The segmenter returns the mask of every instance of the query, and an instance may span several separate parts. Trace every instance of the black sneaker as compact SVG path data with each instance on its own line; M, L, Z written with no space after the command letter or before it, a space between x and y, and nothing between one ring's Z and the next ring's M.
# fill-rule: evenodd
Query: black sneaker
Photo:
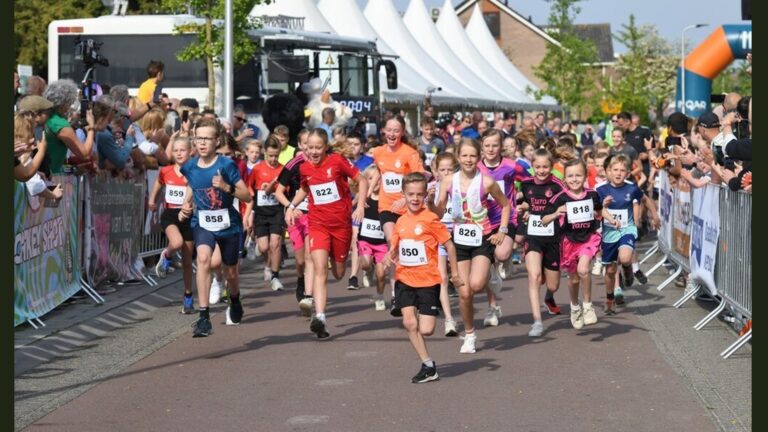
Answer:
M350 290L359 290L360 288L358 282L357 276L351 276L349 279L349 283L347 289Z
M459 295L455 287L452 283L449 282L448 289L448 294L449 298L457 298L460 296Z
M622 266L623 273L624 277L625 287L629 287L633 285L634 279L634 274L633 274L631 265L627 265L629 266Z
M310 330L317 335L318 338L321 339L327 338L331 335L326 331L326 325L325 321L318 319L316 316L312 318L310 325Z
M239 299L236 301L231 301L226 311L226 325L239 325L242 319L243 313L243 308L240 300Z
M303 298L307 297L305 295L305 283L303 278L297 278L297 287L295 293L297 302L300 302Z
M194 329L193 333L193 337L205 337L209 336L212 332L212 325L210 319L201 317L193 324Z
M439 380L439 377L436 368L436 363L432 368L427 366L422 363L421 369L420 369L419 373L412 378L412 383L422 383Z
M396 317L402 317L402 313L401 309L397 306L395 298L394 297L391 301L391 307L390 312L391 316Z
M634 272L634 276L640 284L647 284L648 280L647 276L639 269L638 271Z

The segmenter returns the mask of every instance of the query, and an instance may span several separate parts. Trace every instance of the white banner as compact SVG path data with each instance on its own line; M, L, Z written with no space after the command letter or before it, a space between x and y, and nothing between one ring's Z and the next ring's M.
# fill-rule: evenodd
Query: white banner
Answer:
M659 208L661 224L658 234L659 240L665 245L667 250L671 250L672 240L672 208L673 198L671 185L666 170L661 170L658 175L660 179L659 198Z
M704 188L694 189L693 194L693 207L692 228L690 247L690 262L691 276L709 290L714 297L717 293L714 274L718 240L720 230L719 209L719 188L709 185Z

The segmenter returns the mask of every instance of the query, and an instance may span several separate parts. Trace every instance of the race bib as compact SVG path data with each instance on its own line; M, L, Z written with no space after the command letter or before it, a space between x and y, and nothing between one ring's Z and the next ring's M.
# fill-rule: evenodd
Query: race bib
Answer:
M497 180L496 182L500 189L502 194L504 194L506 193L505 188L505 181L503 180ZM489 193L488 195L488 199L493 200L493 198Z
M340 200L340 195L337 186L335 182L329 182L318 185L310 185L310 190L313 196L315 206L316 205L322 205L332 203Z
M402 181L403 175L389 172L383 174L383 188L386 193L398 193L402 192Z
M224 230L230 227L229 209L225 208L224 209L214 210L200 210L198 216L198 222L201 227L209 231L214 232Z
M568 223L575 224L573 223L588 222L594 220L594 213L593 200L589 199L572 202L566 202L567 214L567 219Z
M465 246L480 246L482 243L482 231L481 227L475 224L456 224L453 231L454 236L453 241L457 244Z
M304 211L308 211L309 199L308 195L297 207L299 210Z
M362 223L360 232L362 236L373 239L384 239L384 233L380 223L380 221L366 218L364 218Z
M628 210L626 209L608 209L608 211L614 218L620 222L622 227L627 225L629 220L628 215Z
M425 164L430 167L436 155L435 153L431 152L429 153L425 153Z
M450 202L451 201L449 201L446 207L445 211L441 220L441 222L448 223L454 222L453 221L452 206Z
M166 185L165 190L165 199L166 203L174 205L181 205L183 204L187 187L186 186L182 186Z
M404 266L419 266L427 264L427 257L424 242L404 239L399 241L399 263Z
M257 190L257 204L259 207L274 206L279 205L279 202L274 194L270 194L262 190Z
M554 236L554 221L546 226L543 224L542 219L540 215L529 215L528 223L527 228L528 235L535 236L546 237L550 236Z

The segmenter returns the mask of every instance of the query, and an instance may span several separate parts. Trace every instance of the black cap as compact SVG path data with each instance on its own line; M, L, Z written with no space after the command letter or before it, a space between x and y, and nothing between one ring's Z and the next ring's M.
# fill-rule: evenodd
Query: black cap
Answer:
M179 103L179 107L188 107L194 109L199 109L199 105L196 99L192 98L183 98Z
M697 125L706 128L720 128L720 122L718 116L712 112L704 112L698 119Z

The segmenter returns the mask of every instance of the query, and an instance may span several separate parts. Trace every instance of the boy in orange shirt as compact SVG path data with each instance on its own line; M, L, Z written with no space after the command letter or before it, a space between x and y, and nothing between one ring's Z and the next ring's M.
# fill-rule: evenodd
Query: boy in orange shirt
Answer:
M438 312L441 277L438 267L438 246L442 243L448 252L453 284L458 288L464 284L458 276L456 251L448 231L434 212L424 206L427 195L427 178L421 173L409 173L402 178L402 186L405 197L407 212L398 219L394 227L390 249L385 260L387 267L396 261L395 278L395 288L396 302L402 313L404 327L414 348L422 361L422 365L418 374L412 378L412 383L423 383L439 379L435 362L429 357L424 337L434 333Z

